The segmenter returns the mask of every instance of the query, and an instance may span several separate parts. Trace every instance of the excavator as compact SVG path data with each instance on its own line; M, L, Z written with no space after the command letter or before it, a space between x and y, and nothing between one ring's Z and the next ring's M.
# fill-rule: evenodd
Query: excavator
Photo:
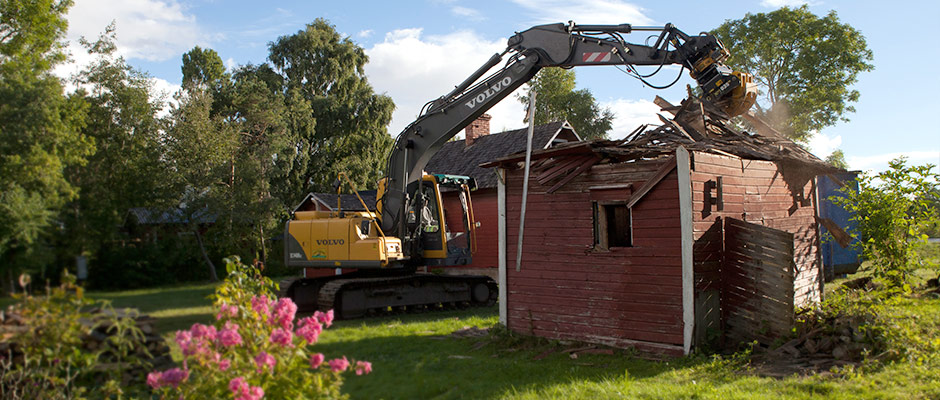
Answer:
M470 193L476 184L470 177L425 173L423 169L440 147L469 124L519 87L529 81L543 68L611 65L655 88L659 88L646 80L667 65L680 64L679 76L686 68L697 83L702 99L731 116L743 114L753 105L757 95L751 77L722 64L730 54L717 38L710 34L688 35L669 23L664 26L602 25L580 25L570 22L541 25L513 34L504 52L496 54L450 92L425 104L415 121L408 125L396 139L385 168L385 177L378 182L375 210L362 203L366 211L296 211L285 227L285 262L288 267L309 268L353 268L354 272L320 278L295 278L281 283L281 295L292 298L301 309L334 310L336 317L348 319L379 313L471 306L492 305L497 299L497 283L487 276L459 276L417 273L418 267L468 265L472 260L477 224L474 220ZM462 226L448 226L441 198L441 190L458 191L462 210L447 210L460 213ZM643 45L627 42L623 36L635 32L651 32ZM641 74L635 66L656 67L652 73ZM483 76L506 59L505 64L489 75Z

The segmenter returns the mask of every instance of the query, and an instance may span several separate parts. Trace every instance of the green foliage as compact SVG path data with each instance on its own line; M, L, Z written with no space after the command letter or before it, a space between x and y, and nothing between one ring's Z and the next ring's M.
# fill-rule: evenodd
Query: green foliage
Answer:
M225 67L220 57L216 51L211 49L203 49L197 46L182 56L182 62L183 86L188 86L194 84L212 85L220 81L225 78Z
M836 203L852 214L851 218L857 225L853 236L859 238L864 257L870 261L869 266L873 277L884 280L890 287L908 287L911 271L921 267L916 249L927 240L925 231L940 219L940 209L929 200L929 194L937 190L940 175L933 171L934 165L907 166L904 157L889 162L889 169L876 175L863 175L858 178L859 190L843 189L844 196L830 198Z
M323 330L332 324L332 312L324 314L318 311L312 316L299 319L295 330L296 305L289 299L272 300L277 286L252 266L242 264L237 257L226 260L228 276L216 290L214 306L217 312L215 327L195 323L189 331L177 331L176 339L184 358L183 368L151 373L147 382L164 398L216 398L229 397L258 399L262 396L279 399L320 398L347 398L339 393L343 381L341 372L355 370L357 375L371 372L371 363L361 361L350 363L345 357L325 362L323 353L314 353L313 348Z
M80 88L76 94L88 105L83 131L86 137L93 138L97 146L95 153L89 156L85 164L66 169L69 182L80 190L80 195L66 206L59 218L65 228L59 235L59 243L73 254L94 254L101 245L114 241L119 235L115 228L123 224L129 209L135 207L165 208L171 203L167 201L171 189L166 178L168 171L162 159L162 124L156 115L164 104L156 100L147 75L133 69L123 59L116 56L114 27L112 23L95 42L80 40L95 61L74 77L74 84Z
M121 398L124 391L120 382L128 382L132 378L124 374L133 368L143 366L147 363L134 353L145 337L131 317L117 315L109 303L93 301L85 297L83 289L75 284L75 278L65 273L60 286L46 289L44 296L17 295L18 302L11 310L22 317L26 329L14 336L11 341L22 354L11 357L12 353L0 356L0 392L8 399L50 399ZM112 334L99 349L90 350L83 345L83 338L101 326L107 327ZM117 366L104 372L97 365L106 358ZM103 312L93 316L87 311L94 305Z
M806 140L812 131L836 124L840 120L847 120L845 114L855 110L849 103L858 101L859 91L849 88L855 83L860 72L873 70L872 53L868 48L864 36L850 25L841 23L835 11L831 11L824 17L815 16L805 5L798 8L784 7L769 13L746 14L743 19L726 21L713 31L730 51L731 56L727 63L735 69L752 74L764 97L757 105L757 113L767 120L778 130L797 140Z
M903 361L918 365L931 364L940 361L940 341L936 329L940 324L940 317L935 310L920 309L919 302L899 288L888 288L869 290L840 287L827 294L826 298L817 309L801 315L796 324L821 324L822 335L850 337L855 342L865 346L865 357L862 369L872 370L883 367L885 363ZM839 328L834 324L835 320L845 322Z
M846 162L844 152L840 149L835 149L830 155L826 157L825 162L835 167L844 169L848 169L849 167L848 163Z
M12 276L19 267L9 261L17 255L33 252L50 228L54 215L65 203L77 195L76 188L66 180L64 170L71 165L81 165L94 148L93 141L80 133L87 107L78 97L65 95L60 81L51 74L52 68L64 59L61 40L67 27L65 16L71 1L43 1L1 0L0 5L0 103L0 211L0 271Z
M74 2L70 0L2 0L0 4L0 61L4 64L10 62L28 66L41 71L47 71L57 63L66 59L62 50L64 46L60 40L68 28L65 16Z
M284 78L285 92L290 96L298 94L309 103L309 110L316 123L316 131L306 130L301 132L315 135L300 137L311 149L306 172L314 191L327 191L338 172L346 172L357 187L373 187L381 176L392 141L386 130L394 107L391 97L375 94L364 73L364 67L368 59L363 49L347 38L342 38L333 26L323 19L318 19L293 35L280 37L271 44L269 59L272 65ZM292 192L294 203L302 196L304 188ZM304 122L301 127L310 125Z
M529 91L537 92L535 116L535 124L543 124L563 120L567 120L584 140L598 139L605 139L613 121L614 115L609 108L601 109L591 92L587 89L576 90L575 71L558 68L543 68L529 84ZM519 96L518 100L524 104L528 104L529 95Z
M192 236L174 238L172 232L170 237L153 242L140 243L128 246L108 245L101 247L89 264L88 288L99 290L113 290L152 287L184 282L207 280L209 276L205 268L200 268L201 261L198 246Z

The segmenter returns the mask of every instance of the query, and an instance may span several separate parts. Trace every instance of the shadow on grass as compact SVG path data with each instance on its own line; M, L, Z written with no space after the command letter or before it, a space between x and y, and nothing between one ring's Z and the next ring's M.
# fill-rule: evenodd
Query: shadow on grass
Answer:
M212 303L207 296L212 295L217 284L213 283L205 283L168 287L112 292L92 292L87 295L94 299L111 300L113 307L135 307L143 313L151 313L175 309L208 306Z

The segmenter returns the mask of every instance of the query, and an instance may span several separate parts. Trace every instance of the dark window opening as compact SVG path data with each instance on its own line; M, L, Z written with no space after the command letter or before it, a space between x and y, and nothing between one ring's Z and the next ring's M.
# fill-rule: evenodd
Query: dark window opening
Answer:
M621 203L608 204L593 202L594 226L594 243L596 248L603 249L607 249L613 247L628 247L632 246L632 226L631 210L626 205Z

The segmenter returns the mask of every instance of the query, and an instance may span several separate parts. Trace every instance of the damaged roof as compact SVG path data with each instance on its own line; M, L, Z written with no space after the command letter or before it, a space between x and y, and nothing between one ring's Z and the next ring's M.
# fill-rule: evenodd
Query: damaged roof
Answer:
M672 119L658 114L663 124L658 126L642 125L621 140L602 140L569 144L532 152L533 161L570 155L582 155L593 154L598 158L595 163L627 162L646 159L653 159L674 154L677 147L682 146L691 151L698 151L755 160L765 160L798 168L807 174L820 175L844 171L828 164L775 130L758 118L748 114L742 115L757 133L750 133L737 128L725 113L693 96L686 99L677 107L657 96L655 103L672 115ZM515 154L481 165L485 168L512 164L524 160L524 154Z
M525 151L527 140L527 128L508 131L481 136L474 141L472 145L467 146L464 140L452 141L444 144L428 163L424 170L431 174L437 173L469 176L476 180L478 188L492 188L497 186L497 180L493 170L481 167L481 164L490 162L514 153ZM536 126L533 135L533 150L546 149L562 130L569 130L578 138L572 126L566 121L559 121Z

